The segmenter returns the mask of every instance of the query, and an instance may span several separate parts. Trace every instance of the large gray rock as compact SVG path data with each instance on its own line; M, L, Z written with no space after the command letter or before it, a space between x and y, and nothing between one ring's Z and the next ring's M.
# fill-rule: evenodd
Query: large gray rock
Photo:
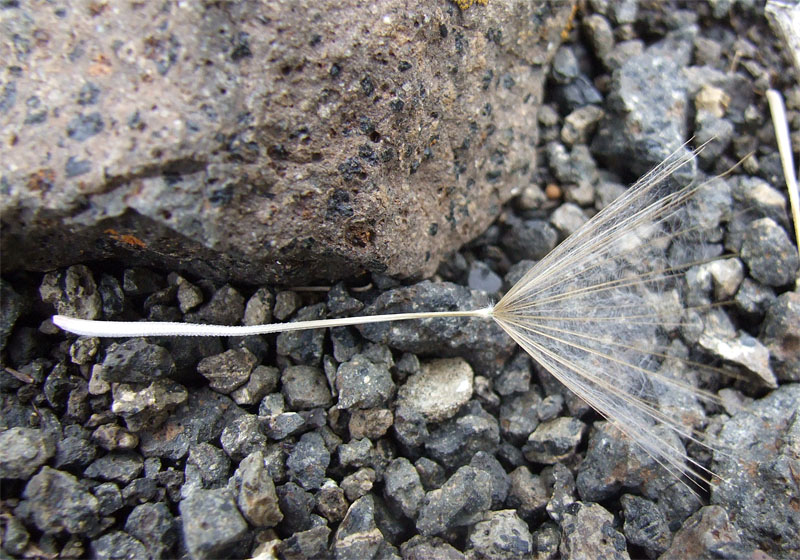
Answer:
M462 12L452 3L410 3L404 0L380 0L376 2L303 0L298 2L102 5L96 9L35 9L11 3L3 18L0 52L10 67L0 80L0 107L6 139L0 155L6 164L0 178L3 268L47 270L88 259L108 257L240 281L270 283L341 277L365 269L403 276L432 273L443 255L485 229L515 188L528 183L535 165L536 117L543 91L544 71L570 15L571 3L494 2Z

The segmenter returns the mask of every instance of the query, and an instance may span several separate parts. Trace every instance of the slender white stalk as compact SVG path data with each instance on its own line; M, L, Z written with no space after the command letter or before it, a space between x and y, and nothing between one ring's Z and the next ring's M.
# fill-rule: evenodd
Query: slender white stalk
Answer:
M432 318L459 317L491 317L492 307L476 310L456 311L404 313L303 321L246 326L211 325L173 322L127 322L88 320L58 315L52 317L53 324L66 331L83 336L100 337L137 337L160 336L199 336L203 337L222 336L249 336L303 330L358 325L373 323Z
M793 218L797 246L800 254L800 195L798 195L798 185L795 173L788 125L782 96L778 91L770 89L766 93L771 113L784 175L789 195L790 204Z

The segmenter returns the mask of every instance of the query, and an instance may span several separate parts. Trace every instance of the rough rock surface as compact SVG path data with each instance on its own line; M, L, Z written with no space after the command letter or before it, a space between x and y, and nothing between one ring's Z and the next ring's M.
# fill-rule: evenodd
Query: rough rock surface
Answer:
M535 166L536 116L543 94L544 68L558 45L572 8L570 3L491 2L477 10L460 11L454 4L382 0L372 3L305 0L291 3L199 4L94 4L86 8L33 10L12 2L4 17L1 56L12 65L0 83L4 129L2 160L13 163L2 174L3 267L47 270L89 258L110 257L247 282L295 282L346 276L364 268L404 276L432 273L443 255L483 231Z

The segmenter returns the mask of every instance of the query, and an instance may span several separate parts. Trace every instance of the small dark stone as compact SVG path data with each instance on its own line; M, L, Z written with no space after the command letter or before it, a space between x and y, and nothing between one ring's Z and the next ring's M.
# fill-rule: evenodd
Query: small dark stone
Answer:
M276 488L279 501L280 509L284 516L281 526L287 533L295 533L307 530L312 527L312 522L310 516L313 509L315 500L312 494L304 490L299 486L293 482L289 482Z
M504 468L494 456L482 451L475 454L470 462L470 466L487 472L491 478L491 487L492 509L496 509L500 508L507 498L511 483L510 479Z
M250 538L246 538L248 527L238 510L233 496L226 490L203 490L197 489L179 504L184 538L187 549L194 559L208 559L232 556L244 557L249 549Z
M330 454L321 435L315 432L309 432L302 436L289 455L286 462L287 472L290 479L299 483L306 489L318 489L325 481L327 468L330 462Z
M561 524L562 530L562 541L559 549L563 557L574 558L603 558L619 560L626 560L630 557L627 552L625 537L613 528L614 519L612 514L598 504L577 502L572 510L564 518Z
M178 538L178 526L173 516L164 503L151 504L147 503L136 506L128 516L125 525L125 531L143 544L151 558L160 558L169 556L172 549Z
M560 417L548 422L540 424L529 437L527 442L523 447L523 452L529 461L536 463L552 464L565 459L573 455L586 430L586 424L575 418Z
M98 485L93 489L93 493L97 499L98 503L98 513L102 516L108 516L114 514L124 506L121 492L116 484L111 482L107 482Z
M389 464L384 473L384 494L389 504L410 519L415 519L425 497L425 492L422 485L419 474L407 458L399 457Z
M27 309L28 305L27 299L19 295L13 288L11 284L0 278L0 350L4 349L16 321L18 317L24 313Z
M443 467L434 461L426 457L422 457L415 462L415 467L420 476L420 480L425 490L428 491L441 487L447 479L445 471Z
M495 391L500 395L506 397L515 393L524 393L529 390L531 376L530 361L529 357L524 353L520 352L506 365L499 377L495 380L494 387Z
M302 304L302 299L296 291L290 290L285 290L277 293L273 316L280 321L283 321L292 315Z
M249 455L242 460L233 478L239 509L250 524L256 527L274 527L284 518L279 508L278 499L273 481L264 463L264 456L260 450Z
M252 371L247 382L230 393L231 396L236 403L240 405L253 405L260 402L266 395L273 392L277 387L280 378L279 369L272 367L258 365Z
M28 481L23 493L23 500L16 509L15 514L30 521L40 530L46 533L57 533L65 531L71 534L90 534L99 526L99 502L93 495L86 491L73 475L45 466Z
M211 388L224 394L228 394L248 381L252 372L256 365L258 360L254 354L246 349L232 349L218 355L206 357L197 364L197 371L207 379Z
M620 500L623 507L625 520L623 531L628 542L644 549L649 558L656 558L664 552L673 538L663 514L656 504L646 499L626 493Z
M344 519L335 533L332 546L332 553L337 558L353 560L376 557L377 553L385 543L384 538L375 521L375 505L371 496L365 496L354 502L350 507Z
M245 305L244 297L235 289L229 285L225 285L213 293L211 300L200 308L195 312L186 315L186 322L198 323L228 325L236 325L240 323L244 315Z
M483 410L477 402L472 401L454 418L437 426L431 433L424 445L429 456L448 468L455 468L468 462L476 452L481 451L493 453L499 443L499 426L495 418Z
M219 488L226 484L231 466L231 461L223 450L209 443L203 442L192 446L186 461L185 472L185 477L187 484L198 477L202 488L210 489Z
M544 512L548 502L550 494L540 476L532 474L527 466L520 466L509 474L510 485L506 502L508 506L516 509L523 518L533 520L541 517Z
M267 438L262 428L260 420L258 416L251 414L242 414L225 426L220 436L220 442L227 455L235 460L239 460L254 452L264 448L267 443Z
M484 471L468 466L463 466L456 471L440 489L433 490L427 494L416 523L417 530L423 535L428 536L439 534L454 528L474 523L491 505L491 476Z
M316 510L330 522L337 523L343 519L347 511L349 505L345 497L344 491L332 479L325 482L316 495Z
M466 556L446 542L442 539L437 537L424 537L420 535L416 535L401 545L401 550L403 559L408 560L427 560L431 559L442 560L465 560Z
M161 346L149 343L145 338L133 338L120 343L112 343L106 351L106 355L103 361L103 374L105 379L112 382L135 383L150 383L154 378L169 377L174 376L176 369L175 364L169 352Z
M147 502L156 500L158 492L158 487L157 483L154 479L144 478L137 478L123 488L121 494L126 505L132 506Z
M14 427L0 433L0 449L4 450L0 456L0 478L7 479L28 479L38 468L52 457L56 452L56 447L50 437L41 430L37 429L20 427Z
M165 287L165 281L163 275L148 268L137 267L135 268L128 268L123 271L123 291L128 295L148 295L158 291Z
M319 368L308 366L290 366L283 370L281 377L282 392L290 409L297 411L330 406L332 398L325 375Z
M342 467L352 467L357 468L369 465L373 458L372 456L374 447L369 439L364 438L359 440L353 440L346 444L339 445L338 450L339 462Z
M268 417L266 421L265 432L271 439L280 441L290 436L300 433L306 429L306 420L299 414L292 411L287 413L282 413Z
M100 89L93 83L87 81L80 89L77 100L78 104L84 106L96 104L100 91Z
M741 250L741 257L747 265L751 276L757 280L769 286L778 287L789 284L795 277L800 266L800 258L796 249L792 244L785 230L769 218L763 218L752 222L745 232Z
M330 533L330 529L325 525L321 525L304 531L294 532L289 538L285 539L278 545L277 549L281 556L287 560L325 560L329 558L328 543Z
M783 381L793 382L800 381L800 294L796 291L783 293L769 306L762 328L762 333L760 338L770 351L770 363L778 378Z
M282 356L289 356L298 363L306 365L318 366L322 358L325 333L324 329L314 329L312 330L287 332L279 334L277 338L277 353ZM297 314L296 320L300 321L324 319L325 315L325 304L317 304L300 309Z
M339 396L338 407L343 409L354 408L371 408L382 405L394 394L395 386L387 365L373 363L364 355L356 355L349 361L340 365L336 375L336 386Z
M127 533L122 531L112 531L89 543L93 558L100 560L115 560L121 558L132 560L149 560L150 556L144 545L138 540Z
M125 484L130 482L141 474L143 467L143 459L138 453L131 451L120 451L118 452L112 452L94 461L85 469L84 474L86 477L100 480L113 481Z
M479 558L493 559L500 560L529 558L533 550L532 538L527 525L517 514L514 510L490 511L470 530L468 540L468 547Z
M503 247L511 259L515 261L528 260L534 261L542 259L546 255L554 248L558 240L558 232L547 222L543 220L532 220L520 221L509 221L510 228L503 237L501 242ZM526 264L526 269L523 273L529 269Z

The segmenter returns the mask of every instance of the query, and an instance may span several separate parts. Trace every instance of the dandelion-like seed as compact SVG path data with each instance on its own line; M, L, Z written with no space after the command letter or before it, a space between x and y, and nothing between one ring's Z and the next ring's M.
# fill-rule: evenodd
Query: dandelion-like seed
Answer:
M688 419L679 416L664 403L682 397L718 403L717 397L680 377L685 365L712 370L673 353L669 346L670 336L686 323L688 314L696 309L680 303L681 277L689 267L706 261L689 255L702 255L703 224L687 223L687 205L708 183L678 187L675 181L676 172L693 161L696 153L682 147L537 263L494 307L474 310L394 314L251 326L225 326L170 323L89 321L61 316L52 318L55 324L78 335L109 337L154 336L241 336L390 321L447 317L491 317L544 368L640 446L668 471L699 485L713 474L687 454L680 438L714 447ZM665 433L667 427L677 438Z

